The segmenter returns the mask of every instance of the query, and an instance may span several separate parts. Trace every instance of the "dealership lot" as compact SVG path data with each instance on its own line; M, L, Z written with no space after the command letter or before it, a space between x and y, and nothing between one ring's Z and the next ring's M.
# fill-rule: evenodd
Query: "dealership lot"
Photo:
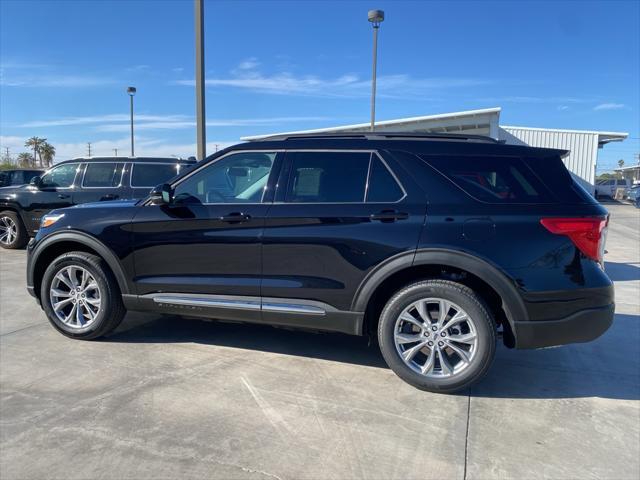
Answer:
M129 314L120 329L106 340L95 342L72 341L54 331L24 287L25 251L0 251L0 478L284 478L592 478L639 478L640 469L640 211L628 205L609 204L612 217L607 246L607 271L616 284L616 320L610 331L592 343L535 351L513 351L501 347L489 376L468 394L447 396L420 392L401 381L386 367L379 353L362 338L134 314Z

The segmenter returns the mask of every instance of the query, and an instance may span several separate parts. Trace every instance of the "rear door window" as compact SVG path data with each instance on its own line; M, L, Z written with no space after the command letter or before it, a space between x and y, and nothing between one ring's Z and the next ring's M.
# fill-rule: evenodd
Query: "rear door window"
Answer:
M110 188L117 187L121 182L123 163L87 163L82 185L83 187L96 188Z
M460 188L473 197L487 203L548 203L553 201L552 195L540 180L520 158L514 157L480 156L421 156L427 162Z
M349 203L364 202L371 152L320 152L296 152L289 154L292 156L291 173L289 179L285 201L292 203Z
M152 188L160 184L165 183L179 173L180 166L176 164L144 163L134 163L132 167L131 182L132 187Z

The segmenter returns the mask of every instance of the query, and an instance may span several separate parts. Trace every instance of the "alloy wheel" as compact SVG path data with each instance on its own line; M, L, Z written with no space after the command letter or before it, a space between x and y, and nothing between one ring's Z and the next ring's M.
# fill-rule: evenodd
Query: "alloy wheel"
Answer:
M101 294L100 289L94 277L89 271L82 267L75 265L65 267L56 273L51 284L49 293L52 309L59 320L68 327L76 329L85 328L93 323L99 314L101 307Z
M414 371L429 378L446 378L459 374L470 365L478 349L478 336L473 319L459 306L442 298L425 298L414 302L402 311L394 325L394 340L397 352L405 364Z
M10 245L15 241L18 232L16 223L11 217L7 216L0 217L0 243L4 245Z

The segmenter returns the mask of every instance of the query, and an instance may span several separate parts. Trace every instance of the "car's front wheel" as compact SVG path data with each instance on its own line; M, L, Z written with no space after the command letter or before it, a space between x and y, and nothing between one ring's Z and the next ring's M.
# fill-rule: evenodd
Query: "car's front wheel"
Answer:
M434 392L450 393L470 387L484 376L492 363L496 346L496 329L494 321L482 299L471 289L459 283L443 280L427 280L408 285L393 296L384 308L380 318L378 333L380 347L387 364L401 378L417 388Z
M7 210L0 212L0 247L7 249L18 249L24 247L27 243L29 238L23 223L19 216L16 212Z
M57 257L45 271L41 286L40 297L43 308L51 324L59 331L68 337L88 340L104 336L117 328L126 313L118 286L112 273L101 258L85 252L70 252Z

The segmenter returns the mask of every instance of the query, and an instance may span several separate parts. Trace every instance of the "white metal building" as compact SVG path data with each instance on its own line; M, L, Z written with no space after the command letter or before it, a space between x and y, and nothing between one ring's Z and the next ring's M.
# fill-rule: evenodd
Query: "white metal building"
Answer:
M628 137L628 133L595 131L568 130L511 126L500 126L499 121L501 107L407 118L376 122L376 131L384 132L394 131L436 133L454 133L486 135L503 140L510 144L524 144L536 147L543 147L569 150L570 154L564 160L567 167L582 184L586 188L593 193L594 189L598 150L608 143L622 141ZM369 130L369 124L367 123L285 133L310 133L365 132ZM245 140L256 140L269 135L260 135L241 138Z

